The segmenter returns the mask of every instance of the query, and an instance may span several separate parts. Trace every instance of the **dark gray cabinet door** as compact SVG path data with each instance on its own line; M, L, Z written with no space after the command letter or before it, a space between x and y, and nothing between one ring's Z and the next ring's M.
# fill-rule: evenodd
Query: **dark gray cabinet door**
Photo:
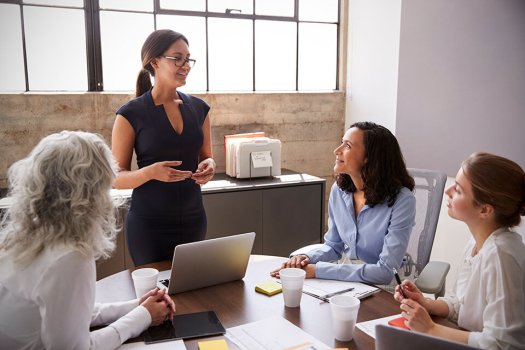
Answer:
M255 232L256 236L252 252L252 254L263 254L263 240L262 191L258 190L252 190L248 191L241 191L220 193L206 194L202 195L207 218L207 232L206 239L221 237L248 232Z
M322 185L312 185L292 186L283 188L269 189L265 190L263 194L263 251L265 255L287 256L294 250L307 245L320 242L321 236L322 200Z

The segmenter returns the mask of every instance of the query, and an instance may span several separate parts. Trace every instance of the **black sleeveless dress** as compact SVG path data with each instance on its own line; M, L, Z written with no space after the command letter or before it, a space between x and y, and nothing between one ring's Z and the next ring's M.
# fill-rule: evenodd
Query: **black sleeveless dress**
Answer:
M179 244L201 240L205 238L207 226L206 216L203 205L200 185L190 178L185 180L171 183L151 180L133 190L130 209L126 221L126 236L129 252L135 264L139 265L168 259L172 259L174 247ZM195 171L198 165L200 152L204 138L202 126L210 108L204 101L198 98L178 92L183 104L179 105L183 120L183 131L179 135L172 126L164 109L163 105L155 106L150 91L132 100L120 108L117 112L129 121L135 131L135 142L134 147L139 169L160 161L183 161L176 169Z

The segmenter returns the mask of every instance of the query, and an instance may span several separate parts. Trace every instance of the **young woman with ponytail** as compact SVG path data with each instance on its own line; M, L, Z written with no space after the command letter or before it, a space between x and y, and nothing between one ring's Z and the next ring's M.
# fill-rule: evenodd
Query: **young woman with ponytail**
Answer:
M139 265L172 258L174 247L179 244L205 239L207 223L202 200L200 185L207 183L215 174L215 163L212 158L209 107L207 103L196 97L182 93L178 89L184 86L195 60L190 57L188 41L184 35L164 28L151 33L144 43L141 51L142 67L137 78L136 97L118 110L112 133L112 151L120 169L114 187L121 189L133 189L131 205L126 221L126 237L130 254L135 264ZM138 170L131 170L133 151L136 155ZM152 86L151 77L156 81Z

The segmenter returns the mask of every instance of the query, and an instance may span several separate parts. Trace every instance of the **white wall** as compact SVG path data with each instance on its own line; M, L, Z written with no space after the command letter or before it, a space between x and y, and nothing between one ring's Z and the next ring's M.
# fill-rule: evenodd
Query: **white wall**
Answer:
M349 41L346 120L345 129L354 122L368 120L383 125L395 133L398 75L399 41L401 9L401 0L349 0Z
M458 165L473 152L486 151L510 158L525 167L525 59L525 0L467 0L455 1L433 0L402 0L397 97L396 133L409 167L438 169L451 176L455 175Z

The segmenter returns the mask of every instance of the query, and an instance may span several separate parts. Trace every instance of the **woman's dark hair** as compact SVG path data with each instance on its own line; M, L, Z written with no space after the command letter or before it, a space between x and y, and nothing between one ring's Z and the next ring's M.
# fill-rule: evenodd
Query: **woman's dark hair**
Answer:
M361 175L364 183L364 191L367 205L371 207L386 200L389 207L393 206L398 194L402 187L406 187L412 191L415 186L414 180L409 174L406 167L400 147L394 135L386 128L372 122L358 122L351 125L350 128L356 127L364 132L363 140L364 144L366 161L361 171ZM357 190L351 178L348 174L336 174L336 181L339 187L346 192L354 192Z
M142 68L138 74L136 86L136 97L140 96L144 93L152 88L150 75L154 77L154 70L150 62L155 58L160 56L176 41L180 39L184 40L189 45L187 38L183 34L167 29L161 29L153 32L148 36L143 45L141 52Z
M496 223L503 227L511 227L519 225L521 220L521 216L525 215L525 174L522 168L516 163L506 158L487 153L474 153L462 163L462 168L465 175L471 182L475 205L490 204L494 209Z

